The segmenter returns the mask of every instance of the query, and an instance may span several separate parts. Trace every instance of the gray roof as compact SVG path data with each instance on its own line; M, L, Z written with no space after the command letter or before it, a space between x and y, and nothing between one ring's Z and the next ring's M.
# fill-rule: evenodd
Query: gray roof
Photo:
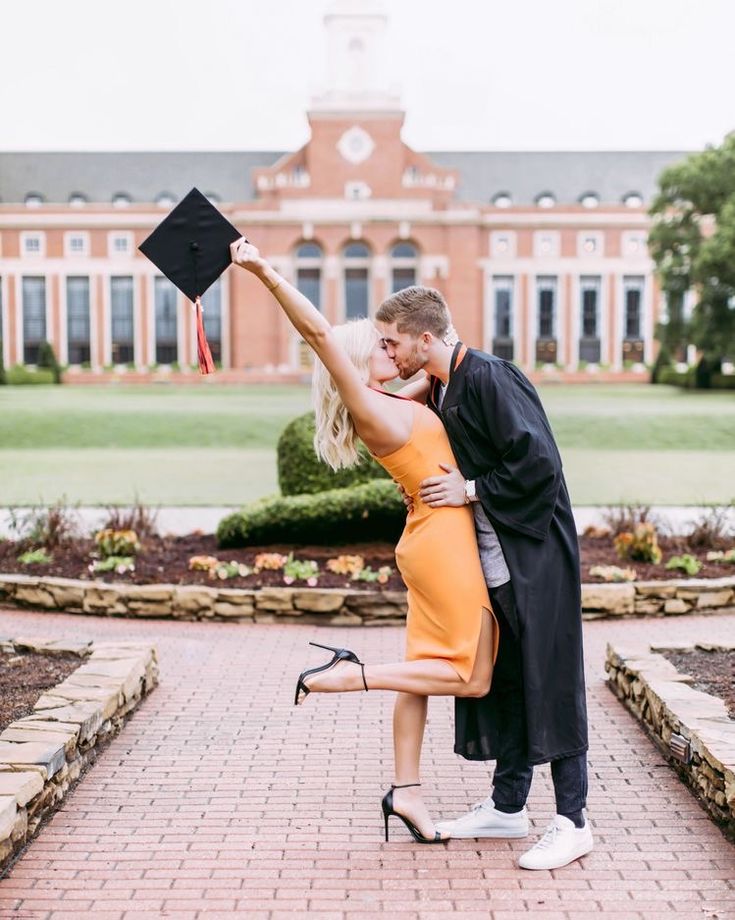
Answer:
M81 193L91 202L110 202L115 193L127 193L134 202L152 202L162 193L169 193L178 201L193 185L225 202L252 200L255 192L251 174L252 168L272 165L284 153L280 152L0 152L0 203L22 203L28 193L39 193L47 203L66 203L74 193ZM619 203L627 192L639 192L647 203L655 192L657 176L664 167L688 154L684 152L644 151L604 152L512 152L491 151L485 152L427 152L427 156L439 166L457 169L460 174L456 197L469 202L488 202L500 192L509 193L514 204L531 204L541 192L551 192L560 204L576 203L587 192L595 192L602 203Z
M152 202L162 193L170 193L177 201L194 186L224 202L252 200L254 193L251 171L254 167L270 166L283 154L276 152L198 152L0 152L0 202L23 202L28 193L38 193L49 203L66 203L71 195L81 193L91 202L108 203L116 193L126 193L135 202Z
M493 151L489 152L430 152L426 154L438 165L459 170L460 176L457 197L462 200L487 202L500 193L509 193L514 204L531 205L539 194L550 191L561 204L577 203L582 195L593 191L604 204L618 204L628 192L640 193L646 203L651 200L657 188L657 177L663 168L688 155L684 152L650 151L525 151L515 152Z

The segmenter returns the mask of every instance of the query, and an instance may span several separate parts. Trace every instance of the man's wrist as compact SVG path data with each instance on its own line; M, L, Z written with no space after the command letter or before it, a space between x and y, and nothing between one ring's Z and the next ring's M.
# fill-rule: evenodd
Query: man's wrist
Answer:
M476 485L475 480L465 480L465 485L464 489L465 495L465 503L468 504L475 502L478 500L476 493Z

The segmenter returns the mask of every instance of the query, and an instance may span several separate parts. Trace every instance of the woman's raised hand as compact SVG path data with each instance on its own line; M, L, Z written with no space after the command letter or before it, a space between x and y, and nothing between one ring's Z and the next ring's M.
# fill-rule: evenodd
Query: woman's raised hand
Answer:
M241 238L230 244L230 251L232 262L237 265L245 269L254 273L259 274L267 264L265 260L260 254L258 249L245 238Z

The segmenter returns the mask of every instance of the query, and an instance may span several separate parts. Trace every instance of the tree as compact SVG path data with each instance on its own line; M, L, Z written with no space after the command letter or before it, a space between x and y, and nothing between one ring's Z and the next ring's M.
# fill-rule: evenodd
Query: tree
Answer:
M61 368L56 357L53 347L50 342L43 342L39 347L39 352L37 362L38 368L47 368L51 370L53 374L53 380L56 385L62 383L61 376Z
M4 364L3 355L3 344L0 338L0 385L6 385L7 381Z
M657 335L663 346L672 353L691 340L701 351L708 371L716 371L725 357L735 355L735 131L726 137L721 146L709 148L665 169L659 179L659 191L649 211L654 221L649 236L649 247L669 308L668 322L659 326ZM697 299L690 322L685 321L683 314L684 295L692 288Z

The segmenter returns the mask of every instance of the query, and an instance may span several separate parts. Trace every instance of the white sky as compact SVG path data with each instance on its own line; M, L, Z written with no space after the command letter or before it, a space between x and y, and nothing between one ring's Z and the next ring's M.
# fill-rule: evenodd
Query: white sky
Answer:
M387 41L392 82L401 88L406 117L404 139L417 149L694 149L719 141L735 127L734 0L383 0L390 17ZM322 19L328 0L28 0L1 0L3 46L0 55L0 150L204 149L295 149L308 138L305 109L324 78L325 41Z

